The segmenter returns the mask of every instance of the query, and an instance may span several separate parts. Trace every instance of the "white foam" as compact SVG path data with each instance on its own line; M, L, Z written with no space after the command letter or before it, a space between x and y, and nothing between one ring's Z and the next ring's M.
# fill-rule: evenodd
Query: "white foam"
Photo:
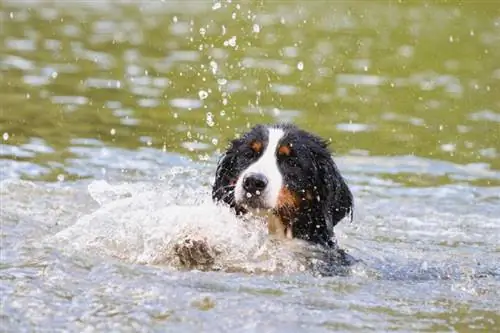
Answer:
M236 217L227 207L213 204L207 189L199 189L139 184L112 185L103 181L97 181L90 184L88 193L101 205L97 210L79 219L76 223L53 236L50 240L63 249L72 253L86 253L106 257L112 257L131 263L163 265L179 268L181 264L175 249L176 244L182 244L186 239L203 241L209 248L218 250L210 269L233 271L267 272L304 270L303 265L292 255L296 248L291 247L292 251L287 251L281 246L269 240L267 227L263 221L256 219L244 219Z

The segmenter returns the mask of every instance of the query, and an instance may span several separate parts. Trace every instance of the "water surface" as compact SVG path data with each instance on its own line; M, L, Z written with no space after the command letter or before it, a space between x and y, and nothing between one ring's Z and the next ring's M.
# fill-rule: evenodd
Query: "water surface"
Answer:
M5 332L66 331L215 331L316 332L339 331L495 331L500 324L500 81L500 9L495 2L454 3L278 2L228 4L205 2L27 2L3 1L0 5L0 100L1 262L0 266L1 326ZM312 274L285 249L260 247L266 241L263 226L242 225L210 205L209 195L216 159L228 141L255 123L292 121L331 140L332 150L357 199L354 223L343 221L336 230L340 244L361 261L348 276L321 277ZM210 270L185 270L177 263L171 245L192 234L203 235L224 253Z

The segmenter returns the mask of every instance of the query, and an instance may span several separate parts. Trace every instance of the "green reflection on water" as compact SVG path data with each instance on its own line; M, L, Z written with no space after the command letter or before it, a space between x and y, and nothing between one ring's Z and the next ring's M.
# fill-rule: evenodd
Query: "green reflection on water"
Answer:
M196 158L211 155L237 133L254 123L291 120L332 140L332 147L339 155L361 150L370 155L413 155L459 163L484 163L495 169L500 169L500 14L494 2L455 3L415 2L396 3L340 2L273 2L224 5L215 11L208 2L130 6L107 3L90 5L61 3L25 6L2 3L2 63L0 131L9 135L6 143L18 146L39 137L54 151L36 153L34 157L4 156L34 162L52 171L42 179L55 179L69 158L80 158L70 151L75 139L94 137L108 146L132 149L147 146ZM435 184L450 181L443 177L431 180Z

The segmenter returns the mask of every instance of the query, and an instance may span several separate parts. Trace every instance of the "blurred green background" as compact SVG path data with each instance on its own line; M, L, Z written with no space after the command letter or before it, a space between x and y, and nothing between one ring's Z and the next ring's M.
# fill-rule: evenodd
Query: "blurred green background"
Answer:
M196 160L212 160L231 138L257 122L292 121L331 140L335 154L353 156L414 156L462 165L476 164L485 169L500 170L500 7L497 1L446 2L442 1L249 1L215 4L210 1L122 2L3 1L0 5L1 19L0 141L3 175L49 181L100 177L89 168L94 164L103 167L130 157L131 163L122 162L123 168L133 170L137 165L139 151L147 163L176 164L176 158L184 156ZM452 181L445 176L408 175L403 171L387 176L412 185L443 184ZM474 182L478 185L499 185L498 178L485 177Z

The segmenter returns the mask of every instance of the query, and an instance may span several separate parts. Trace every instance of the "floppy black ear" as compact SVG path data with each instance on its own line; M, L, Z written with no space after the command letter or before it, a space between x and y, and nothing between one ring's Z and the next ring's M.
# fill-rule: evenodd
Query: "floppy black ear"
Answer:
M234 154L228 150L220 157L217 166L215 176L215 181L212 187L212 196L213 200L218 201L223 201L227 203L231 203L231 191L234 191L234 186L231 186L233 179L231 174L231 170L233 170L234 162ZM233 196L234 199L234 193Z
M236 161L237 155L237 148L240 142L240 141L236 139L231 141L229 146L219 159L216 170L215 177L215 181L212 187L212 197L214 201L222 201L228 204L232 207L234 207L234 190L238 175Z
M328 225L328 229L333 229L334 226L349 214L350 214L352 220L353 208L353 196L346 182L340 173L330 153L325 150L317 160L317 167L320 184L319 192L324 215Z

